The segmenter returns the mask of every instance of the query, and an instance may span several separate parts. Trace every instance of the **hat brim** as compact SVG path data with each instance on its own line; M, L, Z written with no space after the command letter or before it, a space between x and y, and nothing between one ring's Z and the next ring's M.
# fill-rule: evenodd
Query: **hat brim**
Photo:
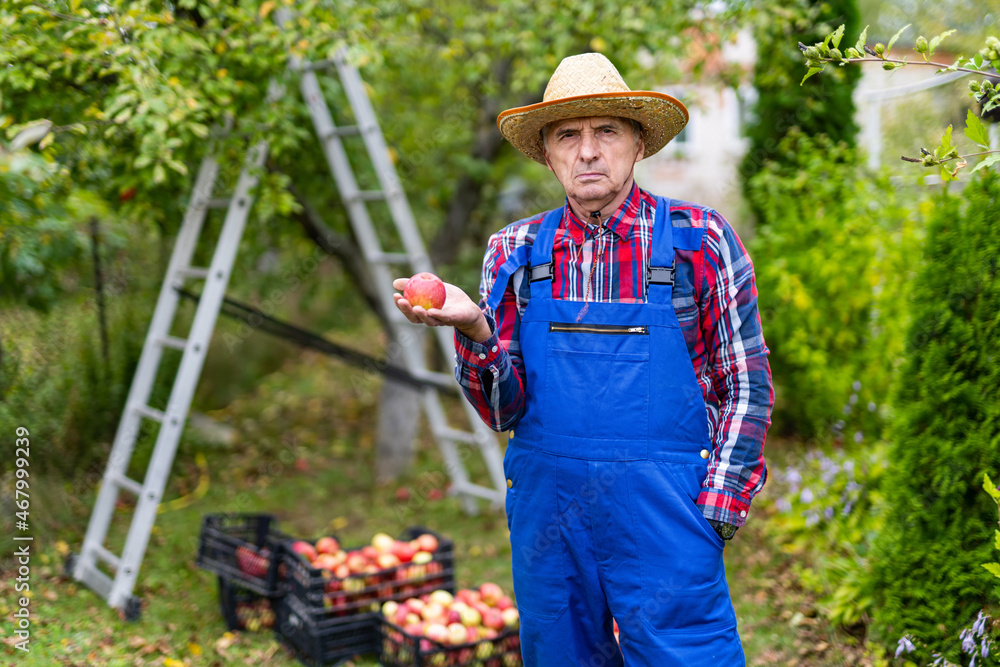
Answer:
M560 99L507 110L498 115L497 124L502 135L517 149L535 161L545 164L541 133L541 129L548 124L556 121L579 117L606 116L631 118L643 126L644 158L653 155L679 134L689 120L688 110L680 101L666 94L653 91L632 91L626 92L600 93Z

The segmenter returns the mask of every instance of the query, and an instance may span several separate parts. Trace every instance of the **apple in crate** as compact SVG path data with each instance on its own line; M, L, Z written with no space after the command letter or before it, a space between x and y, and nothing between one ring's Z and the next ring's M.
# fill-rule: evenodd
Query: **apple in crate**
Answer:
M317 555L317 552L313 545L307 542L299 540L292 543L291 548L292 551L310 562L316 559Z
M438 539L433 534L426 533L416 537L417 546L419 550L433 554L438 549L439 545Z
M371 539L371 546L379 553L391 553L396 543L395 539L385 533L378 533Z
M326 536L320 538L315 545L315 549L318 553L335 554L340 550L339 542L333 537Z
M235 554L239 570L251 576L261 578L267 576L270 560L270 553L268 549L263 548L258 552L251 548L241 545L236 548Z

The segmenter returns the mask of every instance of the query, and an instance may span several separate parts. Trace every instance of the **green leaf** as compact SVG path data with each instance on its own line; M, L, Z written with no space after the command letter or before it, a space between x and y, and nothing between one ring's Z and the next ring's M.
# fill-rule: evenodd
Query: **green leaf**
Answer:
M987 129L978 116L970 109L967 113L965 136L975 143L989 150L990 148L990 138Z
M1000 153L994 153L987 157L970 170L970 173L974 173L979 170L985 168L990 167L1000 161Z
M823 71L824 68L810 68L805 75L801 81L800 86L804 84L807 79L816 74Z
M886 47L886 55L887 57L892 48L894 44L902 34L911 24L907 24L907 25L900 29L889 41Z
M977 70L981 69L984 59L982 55L977 53L972 59L970 64Z
M868 26L867 25L860 35L855 47L858 52L862 54L865 54L864 46L866 45L867 35Z
M928 55L933 55L936 48L945 38L957 31L953 29L945 32L935 37L930 41Z
M954 147L952 144L952 127L950 124L942 137L939 147L935 150L935 154L938 159L945 159Z
M994 575L995 577L1000 578L1000 563L986 563L981 566Z
M832 43L834 48L838 48L845 31L845 25L841 24L834 33L831 34L832 39Z
M993 482L988 473L984 473L983 488L994 501L1000 502L1000 490ZM1000 539L1000 531L998 531L998 539Z
M996 530L995 533L995 548L1000 551L1000 530Z

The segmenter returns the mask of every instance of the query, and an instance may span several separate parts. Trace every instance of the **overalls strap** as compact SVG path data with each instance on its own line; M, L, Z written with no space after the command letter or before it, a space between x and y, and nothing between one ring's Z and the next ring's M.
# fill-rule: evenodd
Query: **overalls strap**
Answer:
M515 249L499 269L486 303L489 308L495 312L501 301L511 276L522 266L528 267L528 278L531 285L532 297L551 298L551 281L553 274L552 249L554 236L563 215L564 206L546 213L532 246L524 245ZM544 282L544 286L536 291L534 282Z
M672 288L674 280L674 255L673 232L670 212L672 203L670 199L657 196L653 228L652 245L647 278L647 303L670 304L672 300Z

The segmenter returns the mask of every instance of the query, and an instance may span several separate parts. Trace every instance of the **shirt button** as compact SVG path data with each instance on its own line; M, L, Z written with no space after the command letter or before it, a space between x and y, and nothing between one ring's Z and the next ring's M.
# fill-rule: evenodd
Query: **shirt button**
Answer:
M512 480L508 478L506 481L508 488L512 488L513 486L513 482Z
M745 510L741 510L740 512L740 516L742 517L746 517L747 513Z
M706 459L708 459L710 454L709 450L705 449L702 449L700 453L701 458Z
M484 360L487 358L487 354L485 353L481 353L477 356L482 360Z
M498 350L498 345L497 347L496 345L492 347L491 352L492 352L496 353Z

